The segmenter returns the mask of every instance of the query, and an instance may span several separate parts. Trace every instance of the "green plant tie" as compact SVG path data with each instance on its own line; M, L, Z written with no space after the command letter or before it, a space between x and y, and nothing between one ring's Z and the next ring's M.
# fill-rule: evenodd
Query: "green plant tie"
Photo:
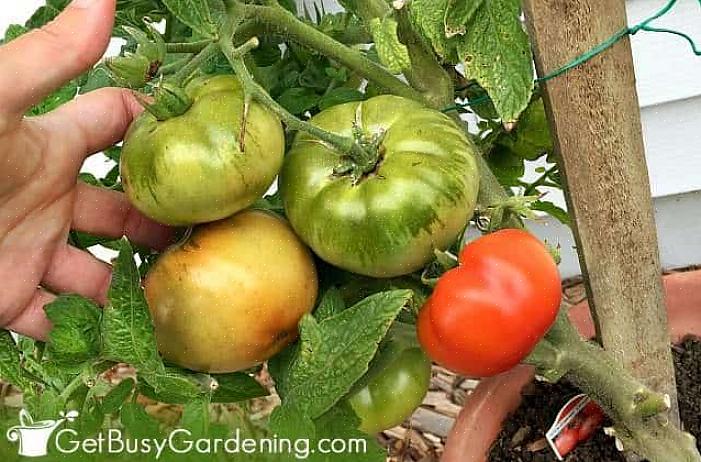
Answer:
M570 70L577 67L602 53L611 47L623 38L629 35L634 35L641 31L671 34L684 38L689 44L693 53L697 56L701 56L701 47L688 35L680 31L670 29L653 27L651 23L660 18L668 14L674 7L678 0L669 0L661 9L648 18L633 26L627 27L620 30L603 42L584 53L578 56L565 65L542 77L535 79L535 84L546 82L566 73ZM490 100L487 94L463 103L443 109L442 112L448 112L462 108L482 103ZM701 0L698 0L699 6L701 6Z

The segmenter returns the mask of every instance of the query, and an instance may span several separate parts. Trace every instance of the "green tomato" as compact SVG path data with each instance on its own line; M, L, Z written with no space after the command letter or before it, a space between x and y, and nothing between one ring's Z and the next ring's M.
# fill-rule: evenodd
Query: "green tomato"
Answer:
M408 418L422 402L427 392L431 377L431 362L418 345L407 348L391 348L392 352L384 354L380 364L370 371L367 381L361 388L351 394L348 401L361 421L360 430L369 434L374 434L401 424Z
M394 96L379 96L366 101L342 104L323 111L312 119L312 123L328 131L348 137L357 136L359 131L367 138L379 139L379 159L373 171L358 178L339 173L339 166L348 165L348 157L306 133L299 134L286 158L280 176L280 186L286 214L298 235L324 260L345 270L372 277L392 277L407 274L420 269L432 260L434 249L447 249L464 228L475 207L479 184L479 174L475 158L477 149L462 129L446 115L410 100Z
M144 214L158 222L178 226L215 221L231 215L253 204L272 184L281 166L284 153L284 134L280 120L258 103L251 103L244 125L244 96L240 82L233 75L194 79L184 90L194 103L184 114L161 122L146 112L133 123L126 137L122 154L121 173L125 190L131 202ZM241 140L241 129L245 124L245 136Z

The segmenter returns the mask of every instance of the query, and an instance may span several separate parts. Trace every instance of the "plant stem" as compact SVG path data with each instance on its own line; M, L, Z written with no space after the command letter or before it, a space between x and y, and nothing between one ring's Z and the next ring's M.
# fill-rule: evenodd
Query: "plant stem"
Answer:
M247 19L260 21L301 45L311 48L353 70L365 78L379 85L394 94L426 103L425 99L422 94L403 82L378 64L365 57L361 52L348 47L298 19L295 15L279 6L270 6L243 4L234 3L235 9L243 13Z
M163 75L169 75L174 74L185 66L189 62L193 59L193 55L187 55L187 56L163 66L160 67L159 72Z
M59 396L61 402L65 405L72 395L81 387L85 385L85 380L92 374L92 369L86 368L81 371L80 374L75 377L68 384L61 392Z
M557 165L554 165L548 169L534 182L526 187L524 191L524 196L532 195L536 193L539 186L550 186L547 182L550 174L556 169L557 169Z
M308 122L302 121L291 114L278 103L256 82L244 63L242 56L247 51L257 46L258 42L256 38L251 39L241 47L235 48L231 40L225 37L220 42L221 49L229 61L237 76L241 81L247 95L259 102L276 114L290 129L304 131L335 147L344 153L348 153L355 149L359 148L353 139L344 137L324 130Z
M220 48L216 42L210 42L205 48L173 75L172 80L175 84L181 85L204 63L219 53Z
M480 176L480 183L478 197L478 203L485 209L496 205L503 202L509 198L504 188L499 182L492 172L485 158L481 155L476 155ZM524 228L523 223L519 217L508 211L506 216L502 217L501 224L501 228Z
M670 407L669 397L651 390L618 365L609 353L596 344L582 339L567 318L563 310L546 336L537 346L525 362L536 366L538 373L549 381L555 381L565 377L598 403L614 422L614 434L623 444L625 449L633 452L654 462L701 461L693 437L670 424L666 415Z
M201 52L205 48L212 43L211 40L205 40L196 42L188 43L166 43L166 49L168 53L189 53L193 54Z

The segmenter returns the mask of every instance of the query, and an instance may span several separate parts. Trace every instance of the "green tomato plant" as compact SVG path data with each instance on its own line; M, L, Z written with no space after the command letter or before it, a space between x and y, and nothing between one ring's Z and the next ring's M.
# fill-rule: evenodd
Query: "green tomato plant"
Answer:
M250 436L271 435L311 438L360 438L368 444L365 453L345 456L356 462L385 460L383 451L369 433L380 431L407 418L427 392L431 365L419 348L412 324L437 278L458 264L453 257L465 244L464 230L471 221L484 232L523 227L523 220L540 210L568 224L567 213L541 198L546 188L560 188L560 178L540 93L534 84L533 59L518 0L341 0L342 12L328 13L321 4L307 1L301 9L291 0L119 0L114 35L126 41L119 56L106 61L42 101L29 115L43 114L84 92L111 85L127 86L142 93L146 112L133 126L123 144L105 152L115 167L102 179L84 174L83 181L126 192L137 208L161 222L185 226L218 220L252 205L287 217L298 237L316 253L321 290L313 311L299 318L299 338L271 357L256 357L252 364L265 360L281 403L264 422L244 412L247 400L270 393L253 379L254 368L225 373L194 372L162 359L142 282L157 257L126 242L71 232L71 244L84 249L98 243L118 251L108 303L103 309L78 296L62 296L45 308L54 328L46 344L0 332L0 376L23 392L25 404L36 419L56 417L58 410L79 409L78 430L88 436L117 425L141 435L165 431L136 401L141 396L184 406L178 425L196 427L202 436L226 435L234 425ZM548 381L567 376L602 405L629 449L657 462L663 450L681 460L700 460L691 436L663 422L670 402L623 371L601 347L581 339L562 312L528 359ZM49 0L23 25L12 25L4 37L5 42L47 23L66 6L68 0ZM133 365L137 376L114 386L103 373L120 363ZM544 162L535 181L523 182L527 161ZM261 197L280 171L280 193ZM214 403L227 403L228 418L212 411ZM464 114L475 120L477 129L469 132ZM313 454L311 460L330 460L331 455ZM259 265L285 265L285 261L265 261ZM156 22L164 26L164 33L154 31Z

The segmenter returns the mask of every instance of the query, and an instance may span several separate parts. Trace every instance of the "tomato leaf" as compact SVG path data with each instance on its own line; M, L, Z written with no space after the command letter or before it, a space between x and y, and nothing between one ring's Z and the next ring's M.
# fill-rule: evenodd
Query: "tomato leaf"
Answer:
M21 25L17 24L12 24L8 26L8 27L5 33L4 38L0 43L3 44L8 43L13 40L28 32L27 28Z
M466 31L466 26L472 19L477 11L486 0L448 0L445 16L445 32L447 37L451 37L455 35L463 35Z
M53 20L68 4L70 0L47 0L45 5L37 9L35 12L26 23L25 26L30 29L33 29L41 27Z
M181 21L195 31L207 37L214 37L216 33L216 23L213 17L211 9L210 0L162 0L163 4ZM213 4L218 10L224 8L220 1Z
M499 181L504 186L521 186L520 178L525 174L525 168L523 159L507 148L497 144L489 153L486 159L492 171Z
M104 414L113 414L120 410L122 406L131 395L135 386L135 381L131 378L125 378L104 397L101 404L101 409Z
M77 80L73 80L47 97L38 104L30 109L26 114L30 116L37 116L45 114L72 100L77 96L79 87Z
M455 44L448 39L446 32L445 22L446 12L448 5L448 0L413 0L410 4L410 16L417 29L428 39L437 53L443 57L453 60L454 50Z
M164 367L157 349L155 336L150 314L141 285L140 275L134 260L134 254L131 246L127 240L123 238L119 254L113 266L112 282L108 292L108 301L103 311L101 330L103 334L103 354L105 358L115 361L129 363L141 371L148 372L164 372Z
M144 380L140 385L140 391L146 396L159 401L174 404L184 404L205 395L209 395L213 390L208 385L212 383L211 377L205 374L199 374L174 367L168 367L163 371L158 371L139 373L139 377Z
M106 68L104 64L100 64L95 67L86 73L81 84L79 91L80 94L84 94L97 89L105 87L115 86L116 84L110 73Z
M53 325L49 335L48 348L52 358L59 362L80 363L96 358L100 353L101 338L100 333L100 323L101 311L95 303L83 297L76 295L63 295L45 306L46 315Z
M312 89L304 87L297 87L288 89L282 93L278 99L278 102L291 113L295 115L300 115L316 106L320 100L320 96L315 93Z
M100 431L104 423L106 415L98 400L93 395L85 400L81 409L80 410L80 418L77 423L77 429L81 435L92 435Z
M556 219L563 224L567 226L571 226L571 219L568 213L563 209L557 206L551 202L547 201L538 200L530 204L531 209L539 211L544 212Z
M159 434L159 422L148 414L142 405L130 402L125 404L121 409L120 420L128 435L133 437L142 439L151 438Z
M299 349L299 342L295 342L287 347L268 361L268 370L274 381L276 391L283 401L286 399L287 393L287 387L289 374L293 363L296 360Z
M65 403L61 398L56 390L48 388L39 393L32 393L25 395L23 404L35 421L50 419L55 419L63 409Z
M411 62L408 49L405 45L401 43L398 37L397 30L398 24L396 20L389 16L380 19L375 17L370 23L370 27L381 63L391 72L397 74L401 73L404 69L411 66Z
M336 105L354 101L361 101L365 99L365 94L357 90L345 87L340 87L332 90L325 94L320 100L318 104L320 110L324 110L328 108Z
M17 346L9 331L4 330L0 330L0 376L3 380L12 384L22 390L28 389L28 384L22 369L20 359L20 351Z
M337 314L345 310L346 306L339 290L335 287L331 287L323 295L314 313L316 320L320 322Z
M286 385L287 393L286 402L293 402L309 416L315 418L326 412L348 392L356 381L364 375L378 348L378 344L384 338L395 318L412 301L412 292L407 289L375 294L336 315L319 322L310 315L306 315L300 323L301 339L299 352L290 369Z
M296 407L293 403L288 403L274 409L269 418L269 427L272 432L290 439L303 438L307 438L312 439L315 434L315 427L313 421Z
M510 133L503 131L494 143L510 150L513 154L520 158L533 161L549 153L553 152L553 143L548 124L542 99L539 98L532 101L521 115L518 123L515 129Z
M515 122L530 100L534 86L533 61L528 37L523 28L520 19L520 2L516 0L488 0L475 13L473 19L467 27L465 35L459 39L458 53L465 66L466 76L477 81L489 94L503 122Z
M205 399L203 400L197 400L186 404L183 408L182 415L180 421L180 427L188 429L194 438L204 438L208 436L210 427L209 401Z
M212 396L212 402L217 403L230 403L244 401L250 399L268 395L267 391L253 378L247 374L239 372L230 374L214 375L213 377L218 383L218 387Z
M346 401L342 401L314 421L316 430L314 438L318 441L324 439L332 440L342 438L348 441L364 442L364 452L350 452L327 454L317 452L309 459L315 462L383 462L387 459L386 451L380 446L375 438L363 433L359 430L360 420Z

